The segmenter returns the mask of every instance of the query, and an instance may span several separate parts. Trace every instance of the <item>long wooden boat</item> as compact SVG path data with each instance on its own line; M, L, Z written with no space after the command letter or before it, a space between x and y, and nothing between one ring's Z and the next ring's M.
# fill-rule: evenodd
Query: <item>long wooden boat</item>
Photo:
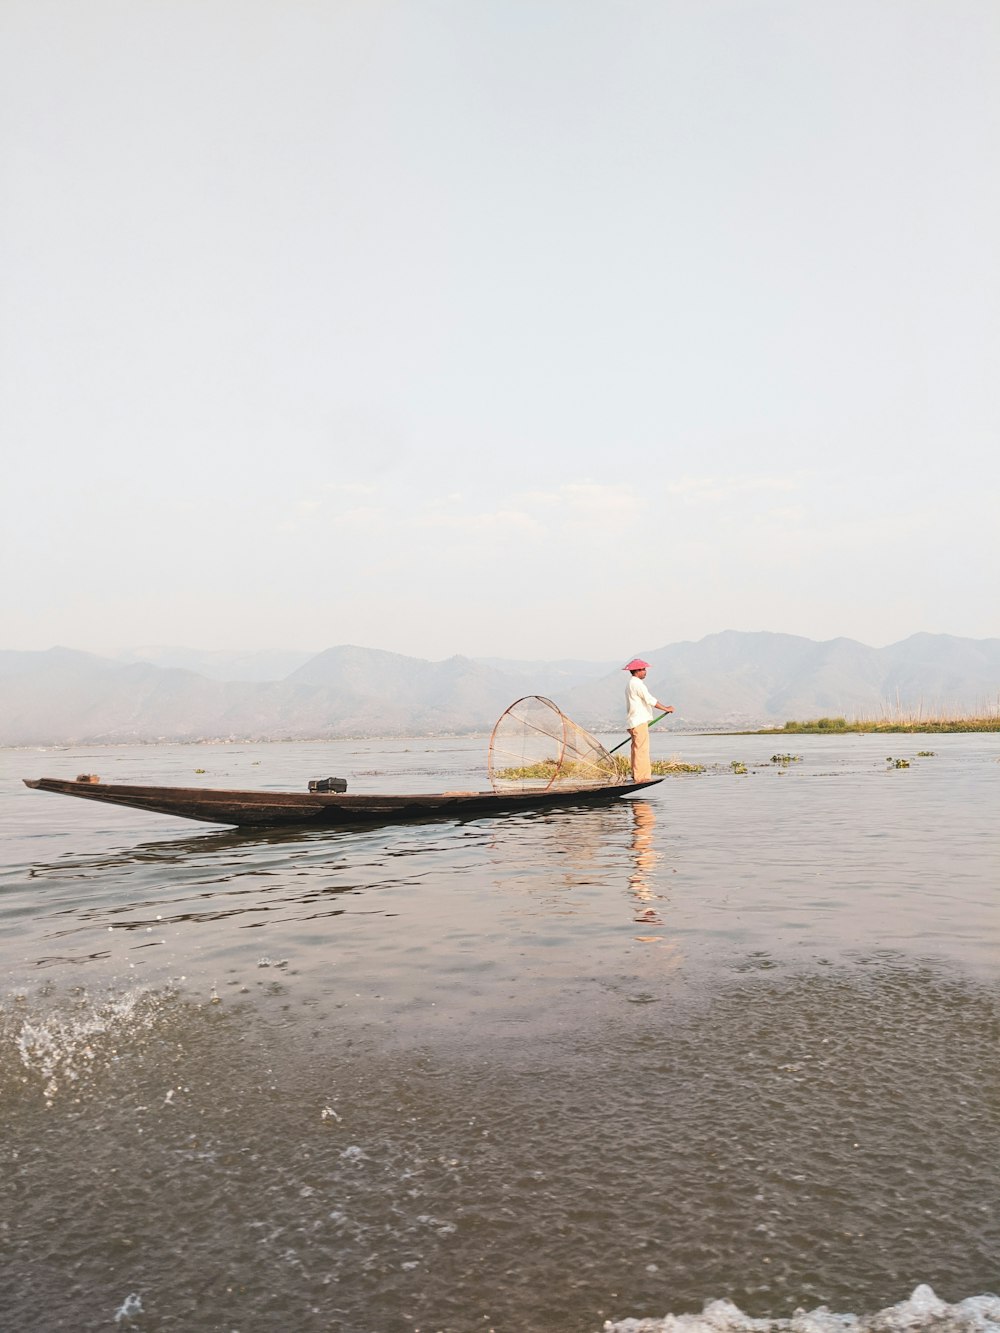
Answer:
M342 825L406 821L435 816L464 817L603 802L620 798L655 784L663 779L595 787L563 787L520 792L460 791L426 794L379 795L315 792L277 792L141 786L40 778L23 780L28 787L131 808L210 823L255 828L289 825Z

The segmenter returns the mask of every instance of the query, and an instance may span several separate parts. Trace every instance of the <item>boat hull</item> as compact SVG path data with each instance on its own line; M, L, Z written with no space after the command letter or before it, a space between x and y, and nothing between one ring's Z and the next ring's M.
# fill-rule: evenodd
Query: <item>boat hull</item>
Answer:
M401 822L431 817L470 817L534 809L594 804L615 800L655 784L662 779L603 787L550 789L538 791L498 793L492 791L391 795L220 790L202 788L152 787L39 778L23 780L29 788L213 824L263 829L287 825L328 826Z

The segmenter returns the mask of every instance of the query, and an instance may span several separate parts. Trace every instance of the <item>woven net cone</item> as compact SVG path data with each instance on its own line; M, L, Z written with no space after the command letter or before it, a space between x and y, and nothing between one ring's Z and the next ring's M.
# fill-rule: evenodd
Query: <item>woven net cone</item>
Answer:
M494 726L489 748L489 776L493 789L498 792L545 790L555 787L582 788L612 785L619 781L613 758L595 738L565 715L552 701L541 696L526 696L510 706Z

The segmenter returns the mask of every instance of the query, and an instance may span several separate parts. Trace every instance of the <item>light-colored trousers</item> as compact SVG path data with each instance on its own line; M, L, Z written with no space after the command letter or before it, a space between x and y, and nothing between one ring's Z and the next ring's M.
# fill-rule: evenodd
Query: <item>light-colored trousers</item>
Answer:
M651 776L651 768L649 744L649 733L648 724L643 724L637 727L628 729L631 739L631 767L633 781L639 782L649 780Z

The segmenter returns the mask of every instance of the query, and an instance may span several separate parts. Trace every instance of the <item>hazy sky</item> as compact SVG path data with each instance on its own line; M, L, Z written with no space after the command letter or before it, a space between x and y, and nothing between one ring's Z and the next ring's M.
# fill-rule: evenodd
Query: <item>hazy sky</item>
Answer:
M0 416L5 444L0 647L113 649L138 644L317 649L346 642L412 654L608 658L733 627L887 643L917 631L1000 636L1000 5L993 0L31 0L0 1Z

